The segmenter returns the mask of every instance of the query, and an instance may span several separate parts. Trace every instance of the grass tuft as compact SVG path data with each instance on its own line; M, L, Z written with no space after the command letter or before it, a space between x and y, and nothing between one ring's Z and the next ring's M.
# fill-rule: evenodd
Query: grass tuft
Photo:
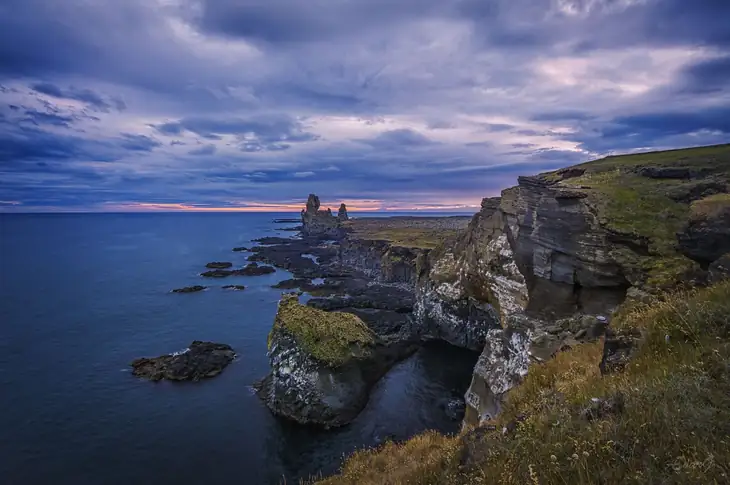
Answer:
M283 331L291 335L302 348L315 359L332 367L340 366L352 358L363 356L368 353L368 348L375 343L374 334L360 318L353 314L341 312L327 312L300 304L296 295L282 295L278 310L273 327L269 335L268 344L270 349L276 331Z

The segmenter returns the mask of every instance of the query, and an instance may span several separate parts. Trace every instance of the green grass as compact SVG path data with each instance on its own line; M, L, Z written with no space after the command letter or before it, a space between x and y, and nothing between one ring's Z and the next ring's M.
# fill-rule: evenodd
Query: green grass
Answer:
M436 230L416 228L394 228L392 229L385 229L366 232L355 232L356 237L363 239L388 241L394 245L403 247L412 248L433 249L446 240L457 236L460 231L454 230Z
M689 219L694 208L688 204L673 200L670 196L689 189L700 181L710 181L722 184L730 184L730 144L708 147L609 157L575 166L585 170L584 175L560 181L558 171L540 175L543 179L556 183L560 186L579 187L588 194L588 202L594 209L599 220L604 227L619 234L627 236L647 245L649 255L623 253L614 255L619 261L635 266L648 276L646 283L651 287L670 288L681 282L685 274L696 267L694 263L679 253L676 248L676 234ZM654 179L642 176L636 171L640 167L674 167L691 169L696 175L692 180L674 179ZM727 204L729 195L722 194L708 198L716 205L722 203Z
M341 366L349 360L367 355L370 347L375 343L374 334L360 318L353 314L341 312L327 312L300 304L296 295L282 295L278 310L273 327L269 335L268 342L269 349L276 331L282 331L291 335L302 349L315 359L330 366L335 367Z
M730 280L707 289L668 295L649 305L639 305L621 312L612 323L620 331L632 329L641 331L646 338L636 356L622 372L601 376L598 366L602 353L602 342L579 345L544 364L532 366L524 382L508 394L503 410L494 424L496 431L484 431L479 438L467 431L453 438L428 431L402 444L389 443L379 449L357 452L347 460L339 474L321 482L326 485L423 484L505 484L578 485L659 483L664 484L724 484L730 482L730 303ZM580 412L595 398L608 398L620 395L624 398L624 410L589 421ZM505 435L500 431L520 416L524 419Z

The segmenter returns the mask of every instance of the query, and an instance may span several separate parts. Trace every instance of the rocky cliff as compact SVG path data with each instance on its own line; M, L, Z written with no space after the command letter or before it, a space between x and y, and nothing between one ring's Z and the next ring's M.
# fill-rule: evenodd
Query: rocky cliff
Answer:
M521 382L533 362L544 362L561 352L603 336L617 307L627 300L643 302L666 290L685 285L703 285L724 278L728 271L730 199L727 194L730 181L730 146L607 158L535 176L519 177L517 186L504 190L500 197L487 198L466 227L450 218L405 218L340 220L320 209L318 197L311 195L302 216L306 235L347 235L338 242L336 266L367 275L372 280L415 294L413 313L406 325L398 324L400 339L442 340L457 346L482 352L465 398L467 405L465 425L480 425L498 413L504 395ZM274 397L291 393L284 389L321 389L319 375L337 381L337 373L311 360L312 352L301 353L302 344L289 333L276 330L270 353L274 370L267 386ZM376 307L348 296L315 302L322 308ZM329 398L317 391L301 402L329 402ZM289 368L311 369L304 374L292 379L287 373ZM305 418L311 422L335 422L334 413L325 418ZM354 369L347 379L364 382ZM353 359L353 367L364 367L366 360ZM296 413L311 414L309 408Z
M730 450L726 442L729 387L728 344L730 240L730 145L612 157L518 180L518 185L502 192L501 197L487 199L457 241L435 247L417 260L414 323L424 338L439 338L464 347L482 349L466 398L465 431L455 438L426 433L400 445L387 444L382 450L360 452L346 462L341 473L323 483L384 483L395 472L403 483L482 483L484 476L511 483L623 483L629 481L667 483L718 483L726 479ZM687 453L708 457L701 466L691 466ZM602 375L616 373L622 376L603 379Z
M343 312L327 312L300 304L296 294L285 294L280 301L275 321L268 339L268 353L271 369L268 375L255 386L260 397L273 413L303 424L314 424L329 427L340 426L349 422L360 412L367 402L370 388L395 362L413 350L411 343L377 335L355 314Z
M500 198L484 199L481 210L455 245L436 249L428 255L417 285L416 314L426 333L464 347L484 348L471 388L467 393L467 424L474 424L494 414L496 400L525 374L527 359L544 360L572 342L600 337L616 307L628 297L641 299L666 288L689 282L697 285L711 280L714 272L701 269L722 267L721 258L730 247L730 200L726 194L730 180L730 148L725 147L624 157L613 157L536 176L518 178L518 186L504 190Z

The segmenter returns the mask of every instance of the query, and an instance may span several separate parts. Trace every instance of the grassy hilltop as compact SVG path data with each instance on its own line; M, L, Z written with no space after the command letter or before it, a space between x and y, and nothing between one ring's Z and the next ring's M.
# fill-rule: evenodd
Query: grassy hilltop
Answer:
M730 145L610 157L538 176L553 187L581 191L606 228L644 244L646 250L614 257L633 258L635 267L647 274L647 284L659 290L654 301L622 305L610 324L619 335L641 335L642 343L624 369L603 375L599 370L604 341L577 345L546 363L532 366L524 382L508 393L502 414L487 425L449 437L429 431L400 444L388 443L378 449L357 452L346 460L339 474L316 482L323 485L448 484L532 484L536 485L653 483L670 484L730 484L730 281L726 280L704 288L686 288L687 275L705 265L687 257L677 245L677 234L690 224L714 220L730 208Z

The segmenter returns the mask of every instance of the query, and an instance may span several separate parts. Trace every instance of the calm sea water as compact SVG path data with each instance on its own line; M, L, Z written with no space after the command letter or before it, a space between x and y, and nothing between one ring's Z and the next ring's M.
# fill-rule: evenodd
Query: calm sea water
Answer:
M228 261L243 265L248 254L231 252L231 247L251 245L250 239L270 235L290 236L271 220L296 214L160 213L152 214L44 214L0 216L0 482L4 484L138 484L208 483L273 484L337 470L342 457L357 449L376 445L387 437L403 439L429 428L453 433L460 426L443 412L446 400L465 391L477 355L445 345L430 345L394 368L377 386L366 409L351 426L328 432L296 426L273 417L253 393L250 385L267 373L266 336L272 324L279 292L269 286L291 276L286 272L203 283L212 287L197 294L171 294L170 289L202 283L198 274L208 261ZM194 339L228 343L236 349L240 357L218 377L199 383L153 383L132 377L127 364L136 357L157 355L183 349ZM233 282L249 286L244 292L224 291L219 287Z

